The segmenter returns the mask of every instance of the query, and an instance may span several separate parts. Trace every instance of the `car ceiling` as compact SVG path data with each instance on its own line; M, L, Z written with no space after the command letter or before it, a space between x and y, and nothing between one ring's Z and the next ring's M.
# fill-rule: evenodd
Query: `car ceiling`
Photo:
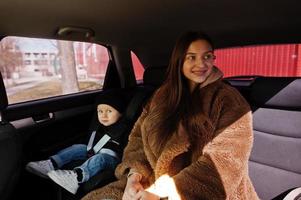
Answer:
M187 30L201 30L211 36L217 48L255 44L270 43L300 42L301 28L301 1L296 0L174 0L61 0L0 0L0 36L10 35L51 38L57 38L57 32L60 27L85 27L93 30L95 34L94 40L101 43L123 47L134 50L146 65L158 65L167 63L167 58L178 35Z

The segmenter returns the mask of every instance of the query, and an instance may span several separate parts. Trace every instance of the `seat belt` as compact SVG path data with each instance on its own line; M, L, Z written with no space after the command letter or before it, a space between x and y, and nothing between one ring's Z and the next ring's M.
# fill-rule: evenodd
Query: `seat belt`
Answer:
M98 151L112 138L108 135L106 133L97 143L93 148L94 152L96 153L100 152Z
M96 131L93 131L90 137L87 147L87 151L91 150L95 137L96 133Z
M109 135L105 134L96 144L93 148L94 153L98 153L101 149L111 138ZM87 151L91 150L94 140L95 139L96 131L93 131L90 137L87 148Z
M283 200L300 200L301 198L301 187L297 188L296 188L288 193Z

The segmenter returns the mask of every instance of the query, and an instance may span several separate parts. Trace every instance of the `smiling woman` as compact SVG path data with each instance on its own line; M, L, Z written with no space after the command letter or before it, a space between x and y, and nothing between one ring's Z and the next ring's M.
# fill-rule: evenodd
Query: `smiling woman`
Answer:
M252 200L259 199L249 178L247 165L253 141L253 137L251 121L251 112L247 103L236 90L221 81L222 74L213 64L212 60L204 60L204 58L214 58L206 55L213 52L213 46L207 36L199 32L187 32L178 39L173 51L166 79L162 86L157 90L138 120L129 137L129 142L125 150L121 164L117 168L116 173L118 181L110 184L87 195L83 200L110 199L116 199L131 200L135 199L146 200L157 200L161 198L176 199L245 199ZM161 182L174 189L162 192Z
M190 91L194 90L197 84L204 82L211 72L213 67L213 62L215 57L213 53L213 50L210 44L205 40L197 40L193 42L192 42L189 47L187 51L183 65L183 73L184 75L188 80Z

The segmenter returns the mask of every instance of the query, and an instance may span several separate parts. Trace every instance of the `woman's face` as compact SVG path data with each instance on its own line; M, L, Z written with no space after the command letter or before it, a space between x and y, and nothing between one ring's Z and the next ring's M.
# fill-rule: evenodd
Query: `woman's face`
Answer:
M188 48L185 57L183 65L182 71L184 75L187 79L189 84L190 90L193 90L196 86L196 85L201 83L205 81L206 79L210 74L212 70L215 57L211 45L205 40L197 40L193 42L192 42Z

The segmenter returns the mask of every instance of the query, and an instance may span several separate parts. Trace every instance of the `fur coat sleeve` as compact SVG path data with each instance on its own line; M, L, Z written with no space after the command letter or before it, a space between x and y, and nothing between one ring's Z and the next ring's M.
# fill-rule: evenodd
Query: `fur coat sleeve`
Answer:
M239 200L243 199L247 200L258 199L253 187L249 179L248 172L248 161L253 142L252 121L252 115L248 105L243 98L239 95L237 91L230 88L226 88L226 96L221 96L216 104L217 110L215 118L215 135L214 139L205 145L201 154L196 161L181 171L173 177L178 191L182 199L188 200L193 199L224 199Z
M130 169L134 169L140 173L141 174L142 174L146 181L152 174L152 169L149 163L145 154L144 148L144 144L142 140L141 125L145 118L147 114L147 109L144 109L141 115L134 126L134 127L129 137L128 145L126 147L124 151L124 155L122 160L122 164L118 165L118 166L115 173L117 178L122 178L122 177L127 175Z

